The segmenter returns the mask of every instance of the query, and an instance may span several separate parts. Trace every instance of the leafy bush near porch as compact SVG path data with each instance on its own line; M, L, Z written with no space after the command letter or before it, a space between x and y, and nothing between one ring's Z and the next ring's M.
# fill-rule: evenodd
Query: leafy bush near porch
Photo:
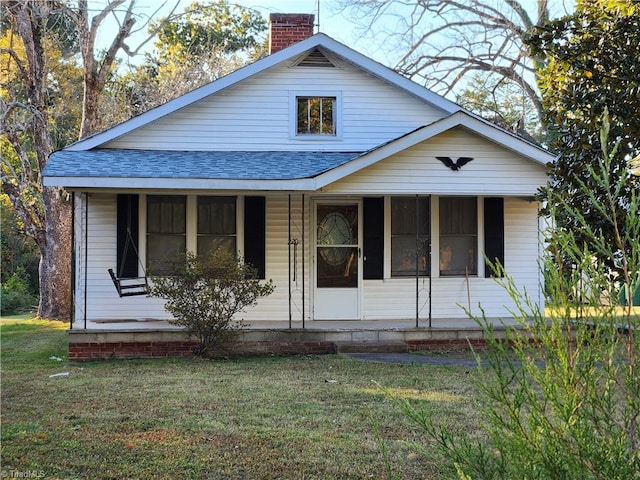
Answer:
M214 354L216 350L233 341L243 323L234 317L250 306L255 306L259 298L270 295L274 289L273 281L259 281L255 268L220 248L207 256L197 256L190 252L169 262L172 273L170 276L153 277L150 294L167 300L164 308L175 317L170 323L186 327L200 341L195 354L206 356Z

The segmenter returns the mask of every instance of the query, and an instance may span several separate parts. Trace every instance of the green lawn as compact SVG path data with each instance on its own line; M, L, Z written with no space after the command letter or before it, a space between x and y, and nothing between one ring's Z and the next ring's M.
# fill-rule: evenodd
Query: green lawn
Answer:
M107 361L88 363L67 363L65 323L6 318L1 321L2 359L2 478L14 472L34 472L48 479L327 479L385 478L385 470L375 424L389 449L392 470L400 479L445 478L445 465L415 453L408 443L417 439L413 427L379 391L377 383L418 404L431 405L442 422L455 429L475 430L478 421L469 367L371 364L336 356L263 357L221 361L190 359ZM68 372L68 376L50 376Z

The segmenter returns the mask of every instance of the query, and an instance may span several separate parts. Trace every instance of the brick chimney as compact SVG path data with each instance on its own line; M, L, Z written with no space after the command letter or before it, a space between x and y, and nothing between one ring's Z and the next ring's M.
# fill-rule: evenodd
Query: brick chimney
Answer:
M315 14L291 14L273 13L269 15L269 53L272 54L293 44L303 40L313 35Z

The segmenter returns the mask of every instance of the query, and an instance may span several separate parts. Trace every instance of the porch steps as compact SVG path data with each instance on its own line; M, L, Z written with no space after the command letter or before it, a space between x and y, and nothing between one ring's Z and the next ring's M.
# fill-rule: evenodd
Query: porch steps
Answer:
M335 350L337 354L344 353L404 353L408 352L408 346L406 342L402 341L383 341L385 342L371 341L348 342L334 342Z

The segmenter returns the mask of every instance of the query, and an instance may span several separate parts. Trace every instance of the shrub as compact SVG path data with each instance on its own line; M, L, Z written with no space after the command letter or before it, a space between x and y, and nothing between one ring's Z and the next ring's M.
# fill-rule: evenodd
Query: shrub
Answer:
M29 292L29 277L24 268L20 266L14 272L2 285L0 303L0 313L3 315L8 315L25 312L33 309L37 302L37 297L33 295Z
M207 256L197 256L190 252L179 258L170 261L171 276L153 276L149 294L168 300L164 308L175 317L170 322L187 328L199 341L195 354L205 356L211 355L235 339L240 328L245 325L235 317L248 307L256 305L258 299L271 294L274 289L273 281L262 281L257 278L257 270L222 249L218 249Z
M611 160L617 153L606 150L606 118L603 130L603 160L590 168L589 174L598 181L606 192L606 201L599 201L583 183L583 192L589 196L593 206L616 234L613 244L598 230L591 227L582 213L556 197L553 203L562 207L561 215L571 215L581 226L581 239L588 238L586 245L570 230L555 229L552 233L542 267L545 271L547 302L552 308L545 313L507 277L503 281L516 306L512 314L521 328L506 328L506 340L494 337L493 325L483 315L476 319L488 339L488 349L478 355L480 373L475 382L481 394L485 438L477 439L439 427L429 408L417 409L401 399L393 400L414 421L450 467L450 475L465 479L553 478L558 479L639 479L640 465L640 338L638 332L640 317L631 307L631 298L624 307L617 307L616 283L629 289L635 284L640 267L640 192L634 192L629 200L619 201L630 173L621 171L620 180L611 181ZM616 272L612 272L596 258L608 258L616 264Z

